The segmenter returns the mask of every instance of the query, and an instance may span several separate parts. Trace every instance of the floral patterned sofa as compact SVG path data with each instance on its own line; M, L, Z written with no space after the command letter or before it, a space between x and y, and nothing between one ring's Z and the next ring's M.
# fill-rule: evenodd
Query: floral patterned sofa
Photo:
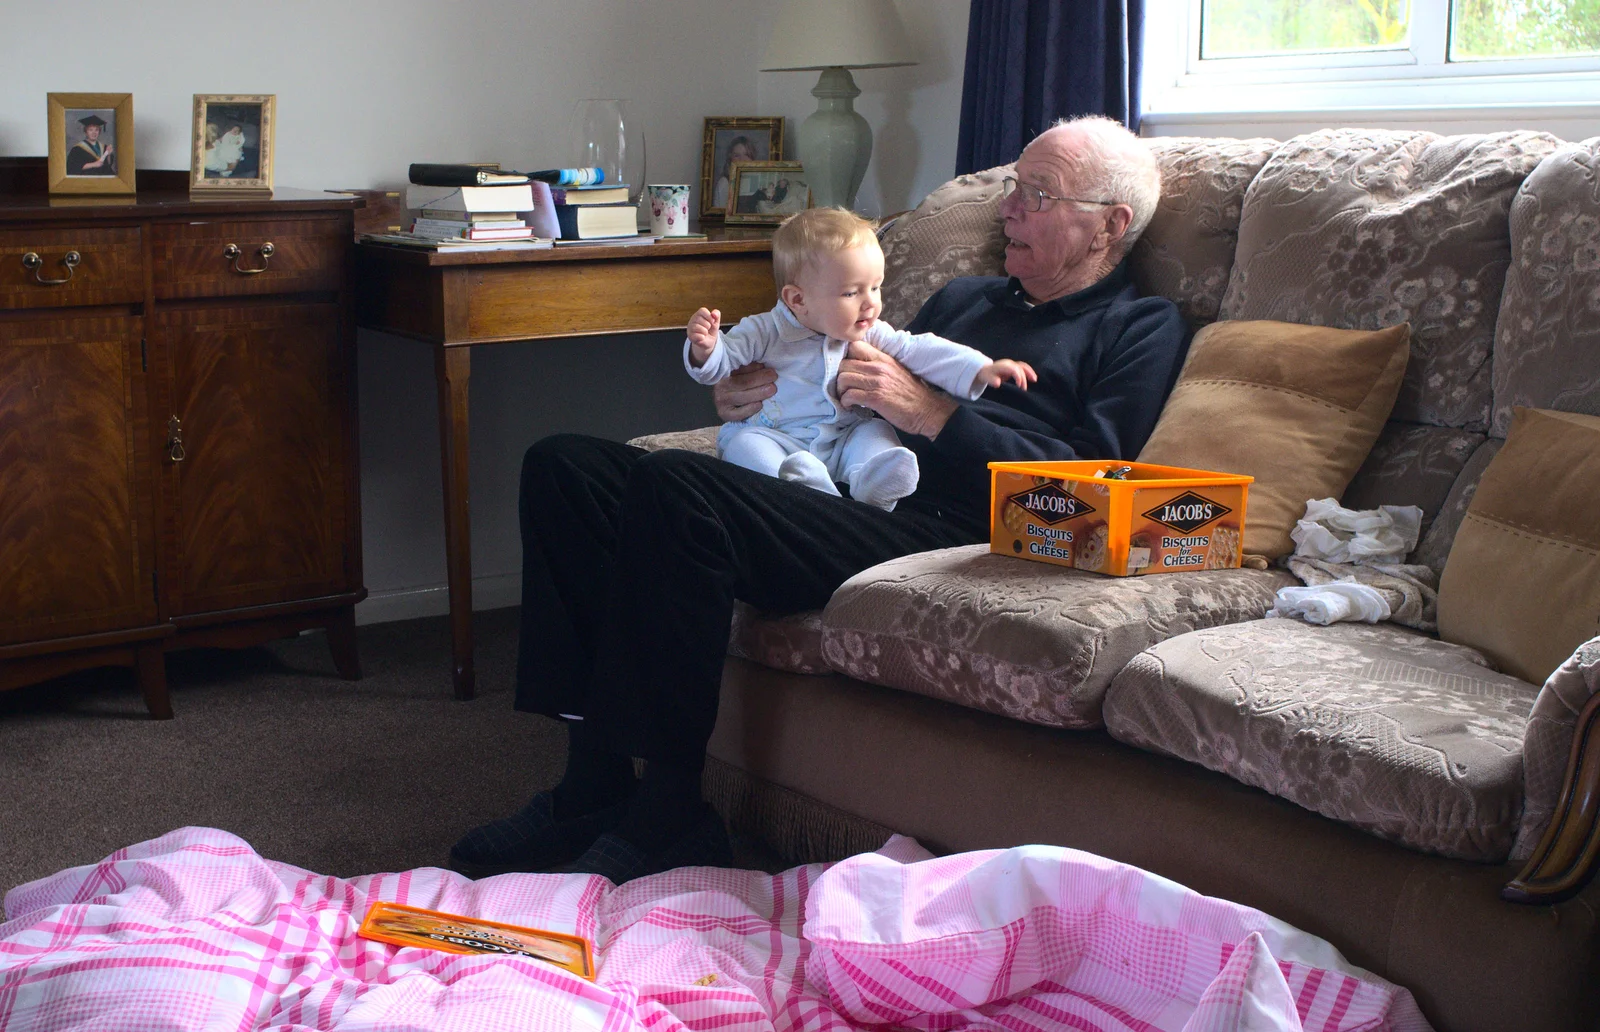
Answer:
M892 831L949 851L1043 841L1090 850L1274 914L1336 943L1351 960L1411 989L1437 1028L1455 1030L1600 1029L1600 885L1588 883L1600 846L1600 637L1588 642L1541 686L1495 670L1480 652L1391 624L1320 627L1262 617L1278 587L1297 582L1280 568L1119 579L1028 563L972 546L906 557L853 577L822 612L777 616L741 609L735 617L706 789L728 820L796 860L831 859L876 846ZM1485 469L1505 441L1514 405L1600 415L1600 138L1573 145L1536 132L1444 137L1428 133L1332 130L1288 140L1150 139L1165 180L1161 209L1132 256L1143 289L1172 298L1195 329L1220 319L1268 319L1365 330L1410 321L1412 357L1388 426L1342 497L1346 505L1415 504L1425 511L1424 535L1411 561L1442 569ZM885 229L887 320L902 326L933 290L955 275L998 273L1002 262L997 169L953 180ZM645 447L710 447L705 431L645 438ZM1600 555L1600 515L1584 547Z

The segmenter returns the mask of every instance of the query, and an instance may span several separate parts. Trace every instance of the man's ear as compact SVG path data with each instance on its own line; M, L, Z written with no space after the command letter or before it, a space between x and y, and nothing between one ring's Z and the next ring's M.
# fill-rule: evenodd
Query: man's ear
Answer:
M796 310L803 309L805 303L803 291L797 285L787 284L780 289L780 299L790 308Z
M1108 250L1116 248L1125 235L1132 221L1133 211L1129 205L1120 204L1109 208L1102 230L1097 234L1094 243L1097 250Z

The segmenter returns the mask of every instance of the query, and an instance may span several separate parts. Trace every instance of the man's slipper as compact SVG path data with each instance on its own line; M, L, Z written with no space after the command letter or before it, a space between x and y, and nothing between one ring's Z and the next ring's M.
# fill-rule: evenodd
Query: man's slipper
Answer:
M591 843L619 824L627 808L626 802L563 821L555 819L553 793L539 792L518 813L472 829L451 848L449 868L474 879L510 872L546 871L580 857Z
M707 805L701 816L687 832L658 854L646 855L630 842L610 833L600 835L582 856L560 870L564 873L599 874L618 886L636 878L682 867L732 867L733 863L731 844L721 817Z

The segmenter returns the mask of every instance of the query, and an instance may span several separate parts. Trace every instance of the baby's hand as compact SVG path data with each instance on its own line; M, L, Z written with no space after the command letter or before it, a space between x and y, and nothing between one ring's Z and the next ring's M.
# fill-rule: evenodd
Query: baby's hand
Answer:
M1029 383L1037 381L1037 375L1029 364L1015 360L1001 359L990 363L980 368L976 379L992 387L998 387L1009 380L1025 391Z
M702 307L696 311L689 321L687 327L687 336L691 345L691 358L696 366L703 365L713 352L719 337L720 311Z

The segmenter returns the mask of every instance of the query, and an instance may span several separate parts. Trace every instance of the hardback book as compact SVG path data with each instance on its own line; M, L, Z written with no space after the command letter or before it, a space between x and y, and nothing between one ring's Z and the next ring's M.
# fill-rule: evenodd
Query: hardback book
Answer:
M551 187L554 204L586 205L619 203L629 201L629 187L626 183L616 185L598 185L579 187Z
M572 934L521 926L383 901L372 903L357 933L362 938L404 947L421 947L454 954L481 954L521 956L548 963L590 981L595 977L592 945L588 939Z
M562 239L593 239L609 237L635 237L637 233L637 207L625 202L621 204L599 205L556 205L555 210Z
M426 208L419 211L418 217L431 220L455 222L459 224L490 225L526 225L526 221L514 214L495 212L477 212L455 211L448 209Z
M519 213L533 210L535 206L533 184L524 183L516 185L449 187L410 185L406 192L406 207L410 209L432 209L474 213Z
M364 243L386 244L417 249L452 253L486 251L547 249L553 246L553 239L535 237L524 239L502 240L470 240L464 237L444 238L403 232L399 233L365 234L360 240Z
M498 240L531 239L534 235L533 230L525 226L520 227L490 228L473 227L465 232L466 239L475 240Z

